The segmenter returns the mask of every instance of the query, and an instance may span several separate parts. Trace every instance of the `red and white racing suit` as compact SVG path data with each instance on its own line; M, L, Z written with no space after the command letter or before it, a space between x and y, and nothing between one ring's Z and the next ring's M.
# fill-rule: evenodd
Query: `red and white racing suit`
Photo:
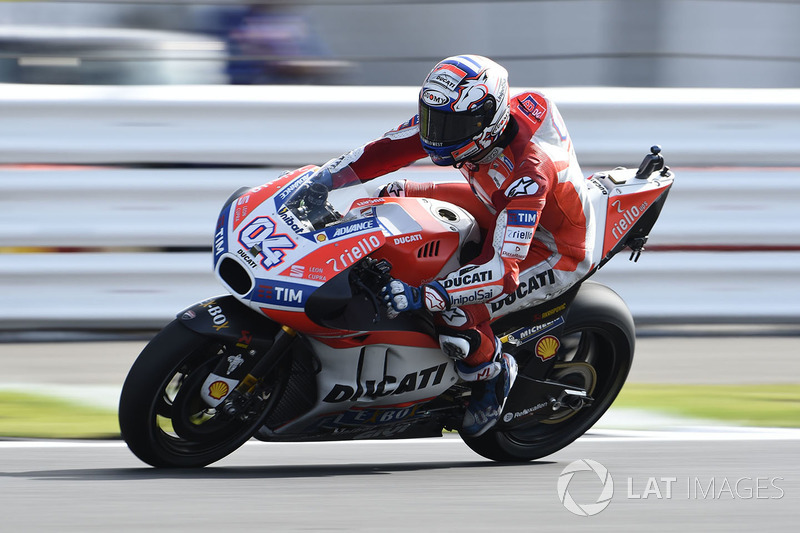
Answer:
M443 311L437 319L441 334L459 334L468 339L470 348L463 362L470 367L489 361L496 355L497 341L490 328L491 320L522 308L535 305L558 296L583 277L590 269L594 236L594 213L587 197L587 187L564 122L554 103L540 93L528 92L511 97L511 119L508 128L519 129L511 140L493 160L485 164L466 164L460 169L468 183L405 183L406 196L437 198L457 204L471 212L486 235L482 254L467 265L439 280L451 299L451 309ZM363 182L392 172L427 156L421 145L417 116L374 141L345 155L334 163L331 171L348 164Z

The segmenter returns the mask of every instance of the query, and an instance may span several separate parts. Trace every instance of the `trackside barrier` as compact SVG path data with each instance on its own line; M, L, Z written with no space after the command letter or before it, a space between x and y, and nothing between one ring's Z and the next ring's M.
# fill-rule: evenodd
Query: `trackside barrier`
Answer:
M241 186L255 186L276 177L280 169L321 162L370 140L415 112L416 88L292 87L56 87L0 85L0 163L194 163L270 165L271 169L185 169L0 170L0 252L14 248L79 247L108 250L112 253L36 254L0 253L0 324L0 329L35 328L145 328L161 326L183 307L222 290L211 275L211 255L202 252L154 253L154 247L209 248L218 210L228 195ZM626 299L638 320L647 322L740 321L798 322L800 315L800 235L792 222L800 199L800 183L794 169L775 166L800 164L800 90L565 89L546 90L560 104L586 175L596 168L636 167L651 144L659 143L679 176L649 243L652 248L748 249L771 248L771 252L650 252L634 265L618 257L594 278L610 285ZM416 179L453 179L454 170L415 165L390 177ZM773 168L740 168L749 165Z
M126 247L209 247L219 209L231 193L243 186L253 187L274 179L281 171L274 169L101 169L97 170L0 170L0 247L27 247L31 246L115 248ZM705 246L800 246L800 233L792 222L800 200L800 179L796 171L787 169L744 169L704 170L676 168L677 176L665 208L652 234L650 244ZM375 188L389 180L406 178L417 181L462 180L457 170L415 166L374 181ZM639 157L627 166L637 166ZM584 168L587 175L594 169Z
M184 308L199 300L226 292L211 274L211 251L185 253L5 254L0 262L0 330L80 328L89 329L147 329L161 327ZM608 263L593 279L607 284L625 298L638 324L710 323L797 323L800 318L799 282L800 252L774 252L768 254L645 252L636 265L620 257Z
M325 161L369 141L409 119L416 111L417 87L265 86L46 86L0 84L0 163L186 163L288 165ZM616 165L636 157L651 144L662 143L676 165L800 165L800 89L657 89L653 88L542 88L557 103L567 123L580 160L585 165Z
M128 250L168 247L209 249L219 208L233 190L266 182L277 175L277 170L129 170L103 169L97 170L0 172L0 247L67 247L108 248L110 253L0 253L0 330L27 328L151 328L161 326L184 307L204 297L224 292L211 274L211 252L124 252ZM625 254L606 265L593 279L608 284L624 297L639 322L797 322L800 317L800 251L741 252L645 252L637 264L627 262ZM800 182L791 170L737 169L708 171L676 168L678 176L663 213L651 235L649 247L752 248L766 247L799 249L800 236L789 223L800 200ZM453 179L454 170L415 166L390 176L418 180Z

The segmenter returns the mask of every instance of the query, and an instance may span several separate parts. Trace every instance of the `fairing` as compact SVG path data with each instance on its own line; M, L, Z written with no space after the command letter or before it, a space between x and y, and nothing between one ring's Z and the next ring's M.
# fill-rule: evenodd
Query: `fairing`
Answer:
M337 337L364 330L363 324L351 323L343 330L310 319L309 315L335 311L319 307L320 303L331 299L311 298L322 286L340 284L334 293L342 293L349 280L341 278L364 258L384 259L394 266L391 275L417 285L444 275L460 266L460 250L468 241L477 242L479 235L477 224L468 212L450 203L418 198L371 198L356 175L340 180L347 185L331 190L317 178L318 167L307 166L284 175L272 182L246 191L223 208L218 221L214 247L215 273L229 291L241 302L275 321L311 335ZM309 303L315 300L314 309L309 314ZM400 322L391 324L395 330Z

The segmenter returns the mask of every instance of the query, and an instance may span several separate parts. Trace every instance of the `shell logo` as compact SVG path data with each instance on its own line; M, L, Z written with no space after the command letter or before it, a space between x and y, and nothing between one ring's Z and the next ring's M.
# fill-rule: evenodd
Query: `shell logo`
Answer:
M226 382L222 381L216 381L211 383L209 387L209 396L215 400L219 400L223 398L228 394L229 390L229 386Z
M560 347L560 341L555 337L551 335L548 335L543 337L537 342L535 350L536 354L542 361L546 361L555 355Z

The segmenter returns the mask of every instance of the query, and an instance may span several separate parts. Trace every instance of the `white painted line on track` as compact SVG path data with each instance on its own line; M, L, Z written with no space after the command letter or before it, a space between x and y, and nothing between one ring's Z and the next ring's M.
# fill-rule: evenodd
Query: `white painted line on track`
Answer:
M603 442L680 441L773 441L800 440L800 429L792 428L756 428L711 426L713 427L696 427L676 428L668 430L615 430L611 429L591 430L577 441L590 443Z
M647 441L676 442L721 441L787 441L800 440L800 429L792 428L755 428L714 426L712 427L691 427L668 430L614 430L610 429L592 430L577 440L576 443L590 444L609 443L633 443ZM460 438L453 433L440 438L436 437L415 439L364 440L312 442L263 442L255 440L248 441L244 446L275 446L288 445L295 446L302 444L315 446L324 445L341 445L345 446L364 445L400 445L407 446L423 444L463 444ZM121 440L102 441L40 440L0 440L0 449L26 448L30 449L43 448L123 448L127 445Z
M9 441L0 441L0 449L13 449L18 448L33 449L42 448L40 449L63 448L117 448L127 446L123 441L104 441L100 442L90 441L51 440L34 440L30 441L22 440L11 440Z

